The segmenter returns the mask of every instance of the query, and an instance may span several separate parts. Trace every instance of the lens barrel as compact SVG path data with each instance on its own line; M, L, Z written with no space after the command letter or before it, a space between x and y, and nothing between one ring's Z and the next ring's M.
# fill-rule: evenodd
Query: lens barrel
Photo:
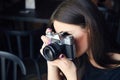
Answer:
M48 45L43 49L43 55L46 60L52 61L58 58L62 51L61 46L59 44L55 43L52 43Z

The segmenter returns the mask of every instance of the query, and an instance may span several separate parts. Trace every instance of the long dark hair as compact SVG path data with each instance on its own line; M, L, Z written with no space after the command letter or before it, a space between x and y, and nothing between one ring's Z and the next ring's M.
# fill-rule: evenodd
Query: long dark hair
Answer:
M104 22L104 19L102 15L98 10L96 6L90 1L92 0L66 0L62 2L54 12L52 16L51 17L50 23L51 23L55 20L57 20L65 23L78 25L82 25L82 28L88 28L90 31L89 35L88 33L89 38L88 39L89 47L92 53L92 55L94 59L96 62L97 63L101 66L110 68L113 67L109 65L114 64L120 64L120 61L116 61L110 57L108 53L111 51L109 45L110 47L109 36L107 33L107 29L106 26ZM89 58L89 54L88 52L88 56Z

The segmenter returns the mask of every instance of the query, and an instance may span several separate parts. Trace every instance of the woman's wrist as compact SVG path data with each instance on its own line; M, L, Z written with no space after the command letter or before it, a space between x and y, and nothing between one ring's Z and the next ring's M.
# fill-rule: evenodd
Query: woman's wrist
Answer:
M58 67L57 67L53 65L48 61L47 63L48 69L48 80L53 80L53 78L56 80L60 80L60 76Z
M54 69L58 69L58 67L54 65L49 61L47 61L47 64L48 68Z
M78 79L77 74L77 70L74 71L69 75L66 76L67 80L78 80L77 77Z

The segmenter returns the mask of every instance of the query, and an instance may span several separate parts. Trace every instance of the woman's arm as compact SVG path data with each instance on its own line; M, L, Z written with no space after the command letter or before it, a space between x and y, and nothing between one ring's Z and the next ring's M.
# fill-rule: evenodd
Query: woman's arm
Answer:
M113 53L112 56L112 58L119 61L120 59L120 53Z
M49 61L47 62L48 68L48 80L61 80L60 77L59 73L59 69L55 66L51 65Z

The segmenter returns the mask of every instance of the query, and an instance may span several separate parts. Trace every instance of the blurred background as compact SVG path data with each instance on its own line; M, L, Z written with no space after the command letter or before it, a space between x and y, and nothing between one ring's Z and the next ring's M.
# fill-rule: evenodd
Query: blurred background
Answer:
M55 9L63 0L0 0L0 51L7 51L17 56L23 61L25 65L27 70L27 75L23 77L25 78L19 78L22 76L20 74L19 77L17 80L21 79L22 80L47 80L47 66L46 61L41 55L39 51L42 45L42 40L41 42L40 36L44 34L45 31L51 15L52 13ZM108 26L108 32L110 33L111 39L111 43L113 44L113 48L116 50L119 50L120 48L120 0L91 0L96 7L100 10L101 14L103 14L105 18L105 20ZM8 74L10 73L8 69Z

